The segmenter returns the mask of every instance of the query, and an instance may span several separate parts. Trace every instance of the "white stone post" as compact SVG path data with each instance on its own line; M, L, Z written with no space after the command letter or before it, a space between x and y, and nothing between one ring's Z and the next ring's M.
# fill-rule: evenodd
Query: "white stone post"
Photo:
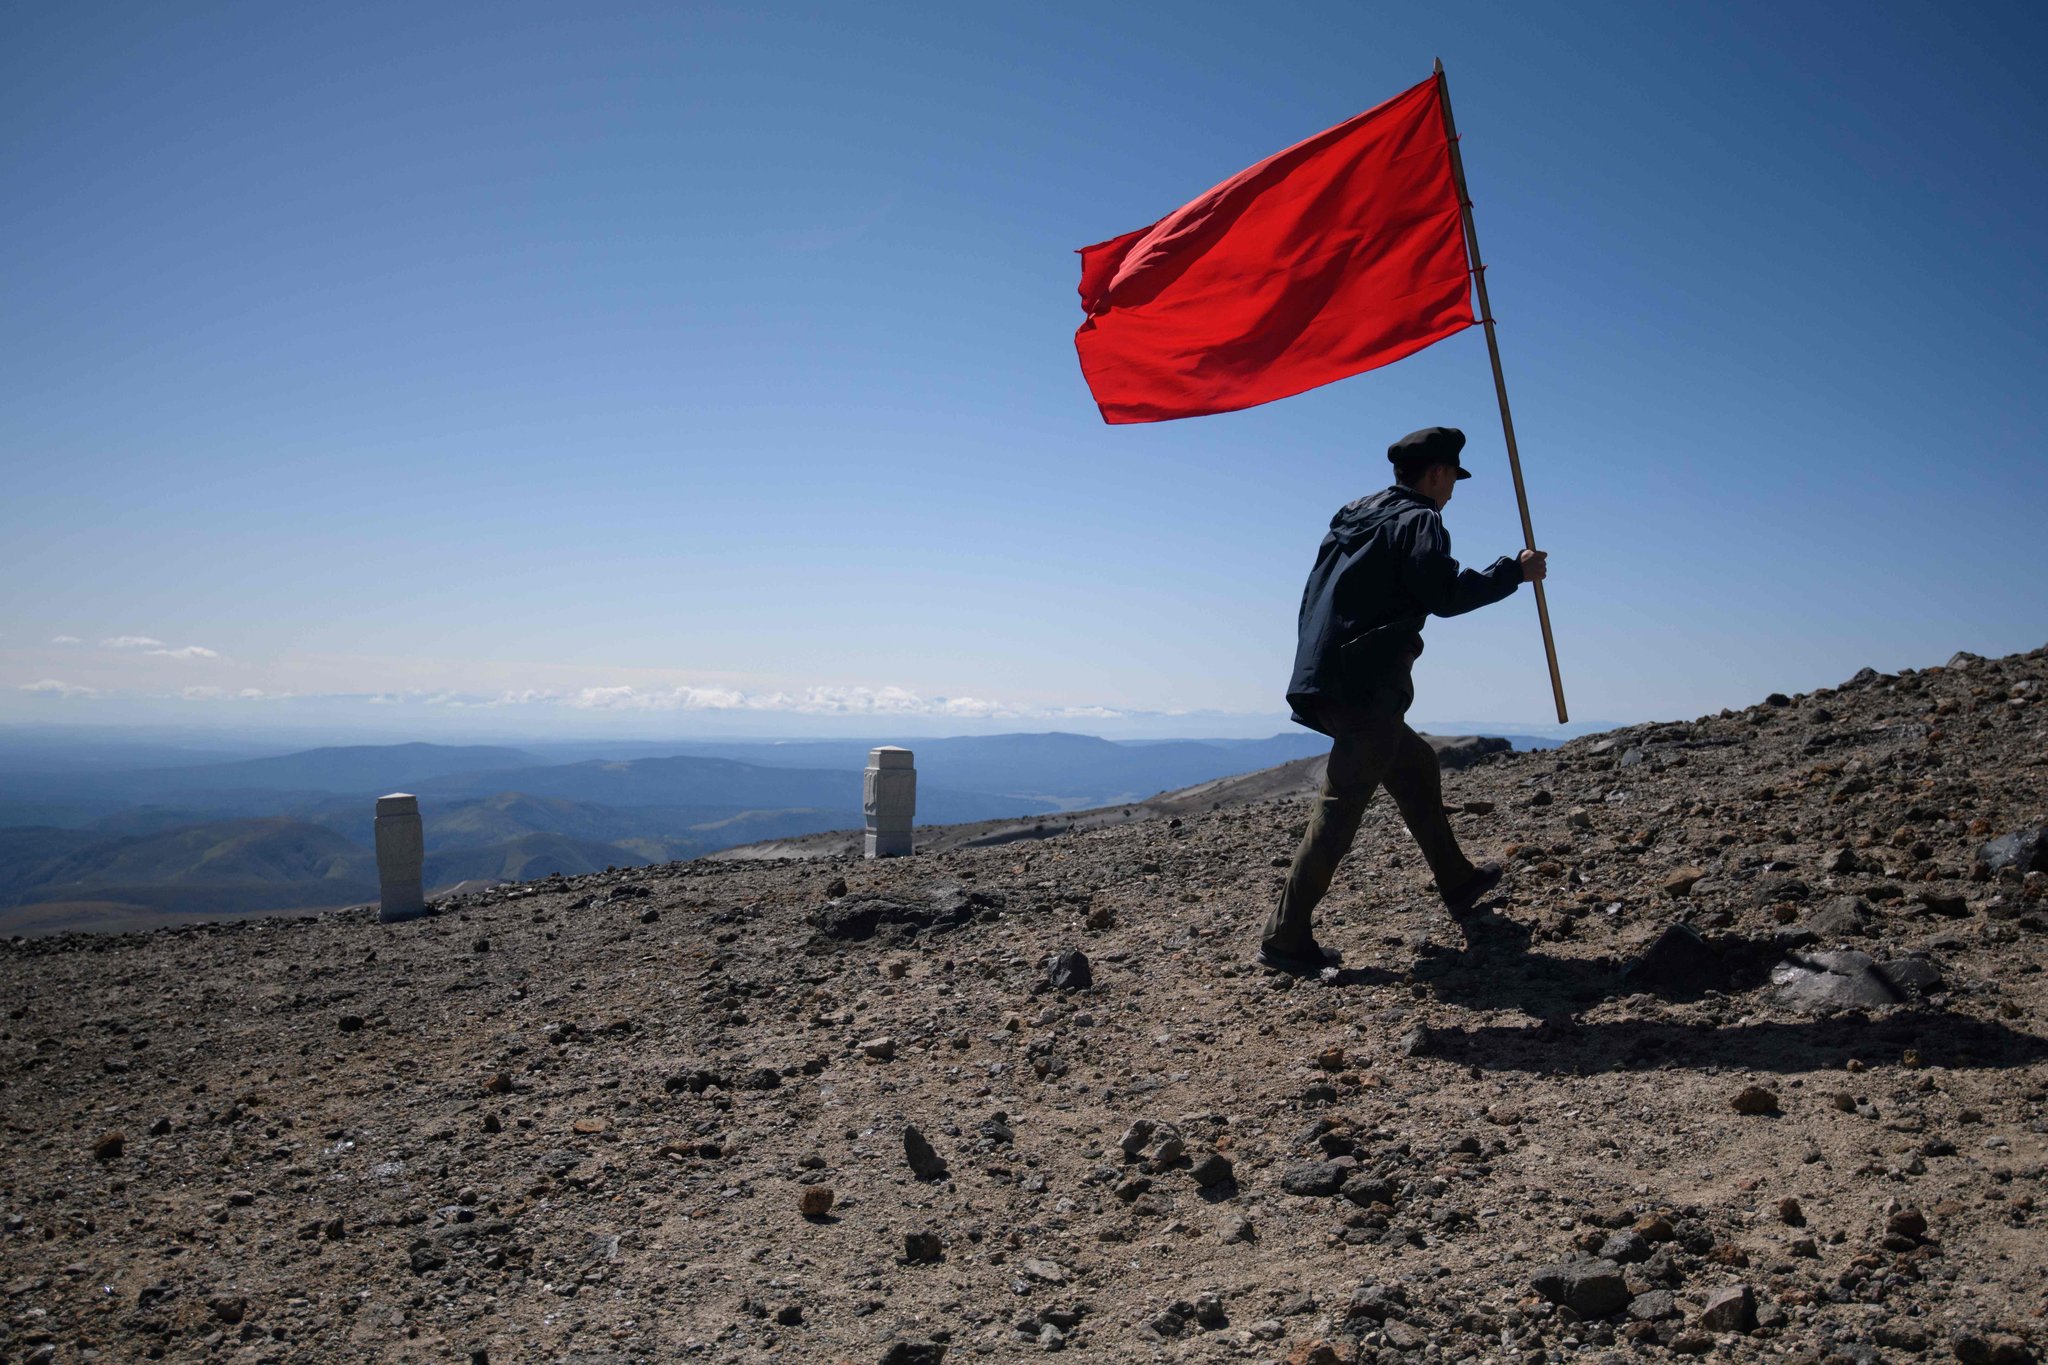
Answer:
M912 827L914 822L916 782L912 750L894 746L873 748L864 776L863 797L866 827L864 855L868 858L906 856L912 853Z
M376 799L375 842L381 897L379 921L386 923L413 919L426 913L422 883L424 847L422 825L415 795L395 792Z

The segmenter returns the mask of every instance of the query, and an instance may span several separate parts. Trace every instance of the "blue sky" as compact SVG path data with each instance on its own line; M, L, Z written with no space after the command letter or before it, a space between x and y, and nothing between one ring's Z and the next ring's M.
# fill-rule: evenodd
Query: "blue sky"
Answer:
M0 720L375 724L380 731L534 733L598 725L650 734L1056 728L1250 734L1276 729L1301 582L1331 510L1386 482L1386 442L1422 424L1462 425L1474 471L1446 516L1461 557L1482 564L1520 541L1481 335L1474 329L1394 366L1249 412L1131 428L1100 423L1074 363L1076 248L1151 221L1238 169L1421 80L1441 54L1451 79L1574 718L1685 717L1848 676L2047 641L2043 242L2048 242L2048 9L1880 4L1276 6L932 5L11 5L0 12L0 461ZM1551 719L1533 604L1528 596L1430 629L1415 718Z

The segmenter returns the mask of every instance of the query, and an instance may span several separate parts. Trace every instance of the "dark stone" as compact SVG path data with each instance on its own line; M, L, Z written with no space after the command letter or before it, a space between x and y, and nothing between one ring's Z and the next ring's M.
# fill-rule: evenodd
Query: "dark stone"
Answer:
M1397 1319L1404 1315L1409 1305L1408 1297L1400 1286L1367 1284L1354 1291L1347 1310L1350 1317L1363 1317L1383 1322L1391 1318Z
M1583 1317L1604 1317L1625 1307L1632 1299L1618 1266L1612 1261L1595 1259L1585 1261L1551 1265L1539 1268L1531 1278L1531 1288L1552 1302L1568 1307Z
M1639 1321L1649 1322L1671 1319L1680 1316L1674 1295L1670 1290L1653 1289L1637 1295L1629 1303L1627 1311L1630 1318Z
M1811 889L1805 881L1795 876L1768 878L1759 885L1756 898L1757 904L1765 906L1787 901L1803 902L1810 898Z
M1234 1166L1230 1160L1219 1153L1210 1153L1192 1167L1190 1174L1198 1186L1207 1189L1226 1185L1234 1181Z
M927 1181L935 1181L945 1178L948 1173L947 1164L914 1125L906 1124L903 1133L903 1142L906 1159L917 1179Z
M1711 1292L1698 1320L1698 1326L1704 1330L1717 1333L1748 1332L1755 1324L1754 1292L1745 1283L1717 1289Z
M1951 1348L1957 1359L1965 1365L2033 1365L2037 1358L2025 1342L2016 1337L1985 1334L1964 1329L1951 1338Z
M1924 1237L1928 1227L1927 1219L1918 1209L1907 1208L1891 1214L1887 1223L1887 1230L1892 1233L1917 1240Z
M1880 970L1891 983L1916 996L1928 996L1939 992L1945 987L1945 981L1938 967L1926 957L1916 955L1887 961L1881 964Z
M1149 1142L1156 1127L1155 1123L1148 1119L1133 1120L1119 1140L1119 1146L1126 1158L1136 1159Z
M1910 1322L1885 1322L1877 1325L1873 1332L1873 1338L1879 1346L1915 1353L1924 1351L1930 1343L1931 1338L1924 1328Z
M1772 971L1773 995L1777 1004L1804 1011L1821 1012L1834 1009L1877 1008L1903 1002L1907 994L1889 981L1868 954L1846 951L1793 953Z
M729 1088L726 1079L718 1073L703 1069L697 1069L689 1072L667 1078L663 1081L664 1089L673 1092L687 1091L693 1094L700 1094L711 1088Z
M933 1263L943 1260L943 1243L936 1233L921 1230L906 1232L903 1236L903 1260L910 1263Z
M1599 1257L1624 1265L1647 1261L1651 1254L1651 1247L1642 1235L1632 1229L1614 1233L1603 1242L1597 1253Z
M1990 1355L1990 1342L1982 1333L1964 1329L1955 1332L1950 1339L1951 1350L1955 1358L1964 1365L1989 1365Z
M1871 913L1866 903L1860 897L1844 895L1834 897L1825 902L1807 918L1806 927L1820 938L1829 940L1863 936L1869 932Z
M1751 1085L1745 1087L1732 1097L1730 1104L1736 1113L1748 1116L1761 1116L1779 1113L1779 1099L1776 1093L1763 1086Z
M1343 1197L1360 1206L1369 1206L1375 1203L1392 1204L1396 1189L1390 1180L1362 1173L1353 1176L1345 1181L1339 1191Z
M558 1178L566 1174L580 1164L583 1158L579 1153L565 1149L552 1149L541 1156L536 1164L543 1173Z
M1621 980L1628 988L1669 997L1694 997L1711 990L1727 989L1730 974L1721 959L1696 931L1683 924L1669 926L1641 957L1624 969Z
M948 1347L940 1343L917 1343L900 1341L891 1344L879 1358L878 1365L941 1365Z
M1092 967L1086 955L1078 949L1067 949L1055 955L1048 963L1048 980L1053 987L1060 989L1086 989L1093 985Z
M1820 941L1819 936L1810 929L1796 926L1780 927L1773 933L1771 941L1772 948L1782 954L1813 946Z
M1508 739L1494 737L1468 736L1446 737L1423 735L1436 753L1440 768L1447 770L1457 770L1471 766L1492 755L1512 751L1513 745Z
M1961 895L1929 889L1922 889L1914 897L1927 913L1944 918L1966 918L1971 914L1966 898Z
M2022 873L2032 871L2048 871L2048 826L2038 826L2004 835L1983 845L1977 859L1994 873L2011 866Z
M860 942L870 940L888 928L897 937L908 938L927 932L935 933L958 927L985 910L1000 910L1004 903L1000 896L977 892L947 891L924 904L872 894L848 895L810 913L808 921L818 929L817 939L832 942Z
M1335 1195L1342 1186L1351 1169L1350 1165L1334 1161L1298 1161L1288 1165L1281 1178L1281 1189L1290 1194L1307 1197Z

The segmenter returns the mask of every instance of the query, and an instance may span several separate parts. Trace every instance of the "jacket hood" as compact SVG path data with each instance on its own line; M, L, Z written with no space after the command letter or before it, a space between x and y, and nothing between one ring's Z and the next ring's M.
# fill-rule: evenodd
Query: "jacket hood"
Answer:
M1340 543L1348 546L1363 538L1389 516L1415 509L1434 511L1433 505L1419 493L1398 484L1356 500L1340 509L1332 518L1329 531Z

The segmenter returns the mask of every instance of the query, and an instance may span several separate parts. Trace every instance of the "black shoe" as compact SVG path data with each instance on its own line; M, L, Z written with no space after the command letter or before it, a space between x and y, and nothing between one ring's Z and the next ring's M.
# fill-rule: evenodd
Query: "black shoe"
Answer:
M1472 917L1476 906L1484 896L1498 886L1504 874L1504 867L1495 861L1477 866L1472 877L1454 893L1441 893L1445 905L1454 920L1462 921Z
M1260 966L1294 975L1315 976L1325 970L1336 969L1341 965L1341 954L1334 950L1324 948L1311 942L1305 949L1292 951L1276 949L1262 944L1254 959Z

